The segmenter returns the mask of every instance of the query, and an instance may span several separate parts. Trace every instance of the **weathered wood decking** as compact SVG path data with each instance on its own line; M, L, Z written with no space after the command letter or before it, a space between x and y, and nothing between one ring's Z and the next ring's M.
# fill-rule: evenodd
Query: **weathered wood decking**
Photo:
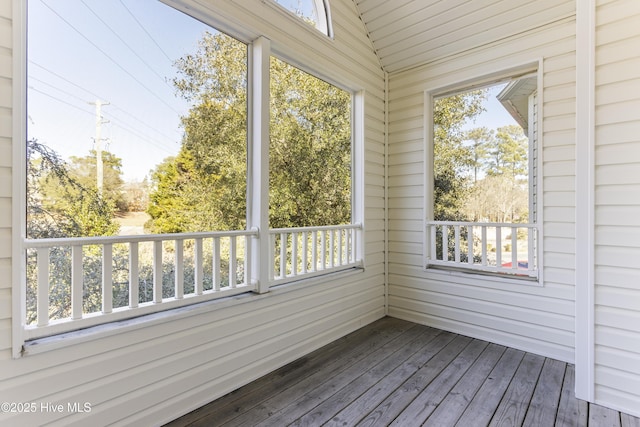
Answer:
M640 427L640 419L574 399L574 367L565 363L506 347L391 318L385 318L359 330L172 422L170 426L399 426L605 426Z

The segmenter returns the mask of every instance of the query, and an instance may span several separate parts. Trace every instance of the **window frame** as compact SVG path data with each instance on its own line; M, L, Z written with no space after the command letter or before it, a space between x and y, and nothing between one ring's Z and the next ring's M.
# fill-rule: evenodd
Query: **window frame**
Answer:
M544 282L543 271L544 240L543 195L544 195L542 170L543 162L543 106L544 78L543 59L539 58L535 60L529 61L490 73L472 75L468 78L448 82L428 88L424 92L424 157L425 171L423 184L424 191L423 222L423 271L429 276L440 278L444 276L451 277L486 279L496 282L515 284L543 286ZM471 268L467 268L462 265L454 267L434 267L429 265L429 259L431 250L428 225L434 218L434 187L435 183L434 168L434 101L439 98L473 90L480 89L502 83L510 79L515 79L533 74L537 74L537 93L536 102L538 118L535 131L537 135L536 146L537 156L535 160L536 175L534 183L531 179L529 185L529 195L535 187L536 192L535 203L536 208L535 218L530 219L529 223L535 226L536 241L535 248L535 255L537 262L537 276L533 279L509 274L478 271ZM534 161L530 160L530 171ZM534 203L530 196L529 205Z
M317 26L313 26L306 22L292 10L281 4L276 0L262 0L268 4L283 13L297 22L302 24L308 28L320 33L330 39L334 39L332 20L329 0L308 0L313 3L318 15L318 20L323 22L316 22Z
M187 2L171 2L161 1L169 6L209 25L248 45L247 185L247 226L245 231L259 234L260 238L252 239L252 244L262 255L254 256L249 271L252 278L259 278L254 292L258 294L270 291L282 292L321 283L329 278L346 277L365 270L364 252L365 245L364 220L364 105L365 91L335 82L344 76L335 76L331 78L319 71L324 69L321 64L308 63L297 54L280 55L276 49L272 49L271 41L248 27L215 15L213 11ZM351 268L310 277L301 277L296 284L272 285L271 290L267 279L269 272L268 180L263 179L265 171L268 179L269 113L269 56L275 56L321 79L349 92L352 97L351 124L351 160L352 164L351 181L351 225L357 225L359 236L354 249L359 262L355 269ZM27 118L26 102L27 82L27 21L26 2L13 0L13 81L12 162L13 166L12 241L12 354L15 359L25 355L26 275L26 262L24 243L26 239L26 173L27 167L25 159ZM132 315L127 322L108 320L100 324L96 331L74 329L64 333L65 340L59 339L60 333L53 335L51 339L44 337L33 353L52 350L88 340L93 333L97 336L110 335L123 328L136 327L137 323L145 321L147 314ZM176 311L171 306L151 313L157 321L163 322L174 317L185 316L185 311L200 310L198 300ZM209 302L219 304L231 304L231 299L217 299ZM260 295L247 295L257 299Z

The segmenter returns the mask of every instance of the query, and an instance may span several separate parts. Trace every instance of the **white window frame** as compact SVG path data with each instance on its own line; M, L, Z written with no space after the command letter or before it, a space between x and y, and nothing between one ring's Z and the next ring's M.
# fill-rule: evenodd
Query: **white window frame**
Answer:
M255 294L265 293L270 290L269 269L268 183L269 129L269 64L271 56L286 57L272 50L270 40L231 21L211 16L214 12L195 4L162 0L170 6L206 23L248 45L248 132L247 191L247 232L257 235L251 241L251 246L255 252L249 267L251 283L255 285ZM27 70L26 30L27 26L26 1L13 0L13 140L12 237L12 354L14 358L22 357L25 349L26 279L26 261L24 244L26 240L26 164L25 160L27 115L26 106ZM321 283L329 277L335 280L336 274L345 276L364 270L364 193L364 140L365 92L336 82L336 76L331 78L313 70L322 68L320 64L305 64L294 55L286 55L287 61L313 75L350 92L352 96L352 202L351 206L352 214L351 225L357 228L358 237L354 249L355 264L348 268L326 271L326 279L318 274L300 278L290 289ZM62 347L91 339L90 332L73 329L65 333L65 341L55 337L39 346L39 352ZM117 325L107 320L100 331L96 331L95 335L112 335L122 328L138 326L129 324ZM169 312L175 305L153 312L161 318L185 316L184 310ZM281 285L279 291L287 291L290 285ZM187 306L187 310L202 310L195 306Z
M277 0L262 0L272 5L279 10L284 12L289 16L295 19L297 22L302 23L306 26L332 39L334 37L329 0L310 0L313 4L318 20L316 23L316 28L310 25L292 11L283 5L277 2Z
M543 156L543 103L544 81L543 58L538 59L520 64L488 74L477 75L467 79L451 82L447 84L428 88L424 92L424 156L425 172L424 176L423 241L423 268L426 274L436 277L448 276L467 277L472 274L475 278L508 283L542 286L544 282L543 271L543 243L544 239L543 224ZM428 230L429 224L434 219L434 183L435 177L433 173L434 155L434 115L433 106L436 99L445 96L482 88L527 75L537 73L537 97L536 101L538 116L536 131L537 135L536 181L529 183L530 192L535 184L537 194L535 199L536 209L536 218L530 221L531 225L535 226L536 242L535 253L537 261L537 273L535 279L515 275L480 271L461 265L451 268L434 268L428 264L431 251L431 241Z

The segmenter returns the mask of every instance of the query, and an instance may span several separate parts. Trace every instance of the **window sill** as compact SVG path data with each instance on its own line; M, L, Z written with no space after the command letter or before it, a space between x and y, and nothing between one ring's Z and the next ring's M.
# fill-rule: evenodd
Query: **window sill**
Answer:
M478 282L479 280L487 282L513 285L543 287L541 280L525 276L508 275L499 273L484 272L480 272L473 270L466 270L461 268L429 267L424 269L427 278L438 280L445 279L449 281L458 279L462 282Z

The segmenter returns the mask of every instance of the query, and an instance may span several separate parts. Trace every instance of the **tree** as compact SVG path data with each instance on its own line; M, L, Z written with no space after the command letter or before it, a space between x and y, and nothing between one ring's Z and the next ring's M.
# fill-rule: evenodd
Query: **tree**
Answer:
M474 167L474 157L471 151L463 144L465 137L463 127L465 123L483 111L482 103L486 96L486 90L477 90L469 92L440 98L434 101L434 171L434 220L467 220L464 207L464 203L470 191L471 183L466 171Z
M270 224L273 228L330 225L349 223L351 219L351 97L349 93L321 80L277 59L272 59L271 64L270 186Z
M104 150L102 152L103 170L103 188L101 196L105 201L113 205L118 212L125 212L127 209L123 188L124 181L121 177L122 173L122 159L108 151ZM96 160L97 154L95 150L91 150L89 155L81 157L71 155L69 168L76 181L85 187L97 190L96 176L97 172Z
M180 151L177 156L165 160L152 174L148 229L154 232L174 232L239 229L246 228L247 90L247 47L225 35L205 33L195 53L184 56L175 63L179 76L173 82L179 95L193 104L182 120L184 135ZM270 226L275 227L339 224L350 221L351 203L350 94L277 60L273 60L271 66L270 193Z
M175 64L179 74L173 81L179 95L194 103L188 114L182 118L184 133L181 149L177 156L167 159L155 169L151 177L152 187L148 212L151 217L147 227L151 232L168 233L211 230L243 229L246 223L246 172L247 116L246 90L247 50L246 46L225 35L205 33L199 43L197 53L180 58Z
M489 149L494 143L494 136L495 132L485 127L479 127L466 132L465 139L471 142L470 148L472 159L473 179L474 185L478 180L478 173L485 165L485 163L489 154Z
M114 220L115 205L102 197L94 186L85 186L71 165L67 163L54 151L34 139L27 142L27 192L27 214L26 235L32 239L100 236L116 234L120 228ZM49 292L50 298L49 315L51 319L59 319L69 316L71 308L71 252L69 247L52 247L49 252ZM96 311L100 306L101 281L97 274L100 270L101 258L94 248L83 248L83 253L86 269L83 304L86 312ZM36 320L36 292L37 288L36 255L35 251L27 251L26 321L28 325Z
M113 217L115 209L114 204L100 196L94 187L84 185L78 175L74 173L72 166L68 164L54 151L34 139L27 142L27 234L28 238L84 237L116 234L119 228Z
M498 128L490 151L492 159L488 172L491 175L505 175L511 177L513 181L527 175L528 167L528 138L525 136L521 127L517 125L509 125Z

